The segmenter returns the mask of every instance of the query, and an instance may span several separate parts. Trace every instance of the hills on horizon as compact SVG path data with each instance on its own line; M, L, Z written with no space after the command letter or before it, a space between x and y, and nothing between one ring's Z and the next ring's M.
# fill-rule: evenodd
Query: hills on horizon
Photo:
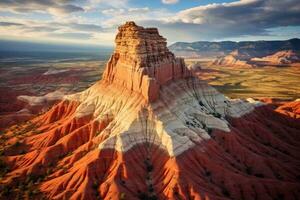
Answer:
M300 51L300 38L293 38L286 40L268 40L246 41L206 41L184 42L176 42L168 46L170 50L178 54L185 52L203 52L201 53L210 52L222 52L229 53L236 50L256 50L273 52L278 51L287 50ZM113 49L113 45L111 46L97 45L98 44L93 45L81 44L83 45L75 44L49 43L43 42L18 41L8 40L0 40L0 51L39 51L52 52L56 51L69 52L107 52L111 53Z
M93 45L81 44L83 45L75 44L51 43L41 42L20 41L6 40L1 40L0 38L0 52L7 51L28 52L37 52L35 51L42 52L73 52L94 53L98 53L96 54L103 53L110 54L113 49L114 48L109 46L97 45L98 44Z
M256 41L238 41L240 42L229 41L211 42L207 41L185 42L177 42L169 46L169 49L173 52L178 56L186 57L209 58L214 58L230 54L232 52L238 50L240 53L245 54L251 57L262 57L270 55L275 53L279 51L291 50L296 52L300 51L300 38L294 38L287 40L274 40L266 41L262 40Z

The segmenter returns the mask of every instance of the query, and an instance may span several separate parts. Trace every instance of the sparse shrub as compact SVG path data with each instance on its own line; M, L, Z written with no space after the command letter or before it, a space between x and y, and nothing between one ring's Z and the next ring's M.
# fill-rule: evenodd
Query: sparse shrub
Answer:
M10 194L11 190L11 187L7 185L3 185L1 188L0 197L6 197Z
M173 190L173 194L176 196L180 195L179 194L178 190L174 188Z
M12 145L14 146L12 147L18 147L22 144L18 141Z
M227 197L230 197L230 194L228 190L224 187L223 189L222 187L222 194Z
M40 130L32 130L32 133L37 134L39 134L44 133Z
M211 137L212 135L212 128L207 128L207 132Z
M206 170L205 171L205 176L209 177L210 175L211 177L211 172Z
M148 165L147 166L147 171L149 172L153 171L153 166L154 165L150 164Z
M95 134L95 136L98 136L101 132L102 131L97 131Z
M279 180L283 180L283 178L280 174L276 173L275 174L276 178Z
M222 116L220 113L216 112L212 113L213 116L219 118L223 117Z
M280 193L278 193L275 199L276 200L284 200L285 198L284 194Z
M120 195L120 200L125 200L126 198L125 199L126 195L123 191Z
M199 100L198 102L200 106L204 106L203 102Z
M253 175L255 175L255 176L260 178L264 178L264 175L260 173L257 173Z
M139 195L138 196L140 200L144 200L148 198L148 195L146 193L138 191Z
M4 150L2 148L0 151L0 156L4 155Z
M92 186L94 190L97 190L99 185L99 184L97 180L94 180Z
M23 148L20 152L20 154L25 154L26 152Z
M138 196L140 200L158 200L157 196L155 195L148 195L147 193L141 192L143 193L140 192Z
M121 182L121 185L125 185L127 183L123 180L119 181Z
M150 184L148 190L150 193L154 192L154 189L152 184Z
M252 167L248 166L246 166L246 173L249 175L253 174L252 173Z
M0 177L3 177L9 170L9 168L6 164L1 158L0 161Z
M147 172L149 172L153 171L153 167L154 168L150 161L151 160L147 158L144 162L146 166Z

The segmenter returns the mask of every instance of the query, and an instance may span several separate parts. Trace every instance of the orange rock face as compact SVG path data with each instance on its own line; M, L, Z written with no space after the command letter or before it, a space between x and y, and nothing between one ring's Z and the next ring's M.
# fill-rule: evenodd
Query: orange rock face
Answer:
M203 200L244 199L299 199L300 195L300 161L300 140L299 101L283 104L278 108L252 100L252 103L241 100L231 100L192 76L181 59L176 59L166 47L166 41L158 33L156 29L147 29L137 26L133 22L129 22L119 28L119 32L116 38L116 49L108 63L102 80L83 92L68 96L45 113L23 124L12 127L0 136L1 156L0 161L0 199L82 199L86 200L101 199L128 199L132 200L163 199Z
M150 102L158 99L160 86L172 80L187 77L191 75L185 66L183 59L177 58L168 49L166 39L159 35L157 28L145 28L138 26L133 22L128 22L124 25L119 27L119 32L117 35L115 40L116 46L115 50L108 63L103 76L103 81L121 86L133 91L140 93Z

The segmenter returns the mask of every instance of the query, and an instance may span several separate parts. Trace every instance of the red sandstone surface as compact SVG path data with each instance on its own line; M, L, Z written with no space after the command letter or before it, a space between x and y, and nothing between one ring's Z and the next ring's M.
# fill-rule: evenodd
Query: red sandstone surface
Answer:
M158 144L147 142L138 144L127 150L119 151L113 148L98 148L100 144L110 136L111 132L118 131L115 119L123 109L129 110L119 123L123 124L136 114L131 112L141 107L134 104L141 100L141 106L156 106L155 109L162 110L156 102L162 99L161 87L167 90L170 83L191 78L192 76L181 59L177 59L166 47L166 41L158 33L157 29L136 26L132 21L119 28L119 32L116 38L117 47L108 63L102 80L85 93L84 100L90 99L100 106L79 110L84 106L80 100L72 98L61 101L47 112L21 125L11 127L0 138L2 148L1 165L1 199L15 199L19 198L38 199L191 199L206 199L300 199L300 140L299 101L284 104L275 109L267 104L257 107L241 117L226 117L229 123L229 132L218 129L208 131L210 138L199 142L195 140L195 145L177 155L172 155ZM105 113L105 109L117 101L116 113ZM196 97L189 97L195 100L199 100L193 84L190 89L195 92ZM95 109L98 114L89 113L90 108ZM97 102L106 98L110 101L103 103ZM98 101L97 95L103 95ZM108 117L96 118L100 115Z

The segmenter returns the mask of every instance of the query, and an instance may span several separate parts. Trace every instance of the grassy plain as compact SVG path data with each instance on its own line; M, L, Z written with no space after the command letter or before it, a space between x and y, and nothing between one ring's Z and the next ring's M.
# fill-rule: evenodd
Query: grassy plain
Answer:
M215 66L210 65L208 61L186 60L186 64L190 64L194 62L199 62L202 69L201 71L197 73L200 78L208 81L210 85L211 85L218 89L219 91L232 98L250 98L248 97L256 98L267 97L284 99L289 100L300 98L300 67L268 67L246 68L229 67Z

